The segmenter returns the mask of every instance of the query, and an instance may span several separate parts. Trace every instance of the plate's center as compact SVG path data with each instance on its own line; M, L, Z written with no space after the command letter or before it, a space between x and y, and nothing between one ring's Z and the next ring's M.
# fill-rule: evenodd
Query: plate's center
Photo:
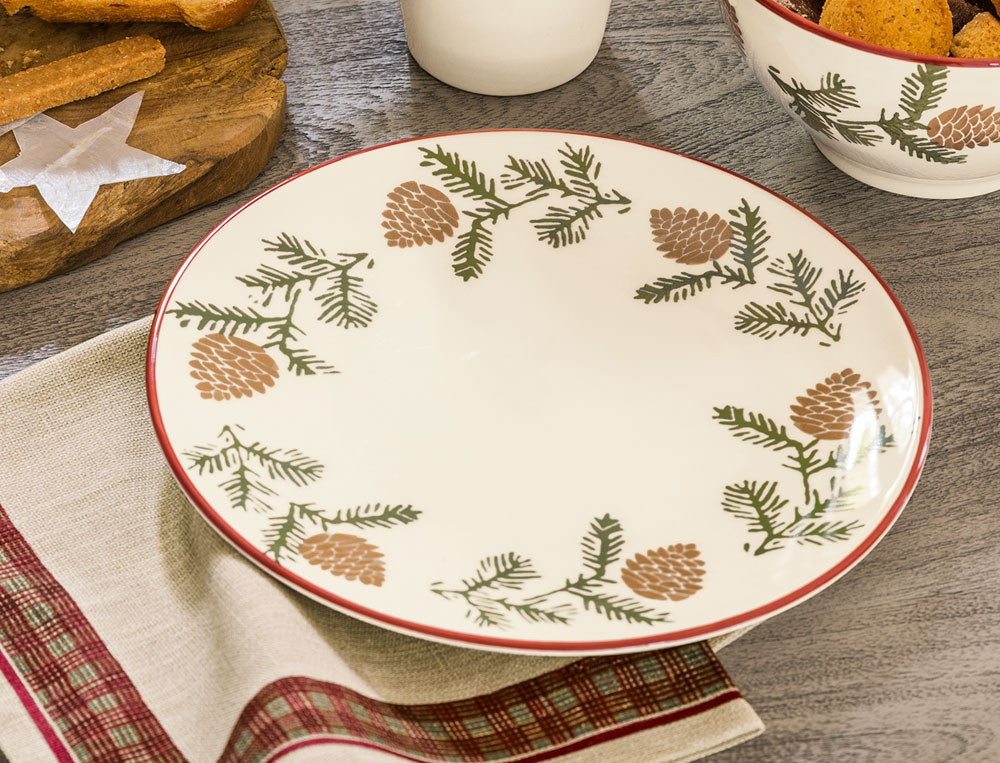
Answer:
M565 270L535 265L530 287L511 291L498 284L448 284L430 297L421 289L386 300L382 326L341 363L343 373L330 382L335 460L346 472L338 483L358 500L427 501L480 527L491 522L586 522L594 516L623 511L622 504L664 511L671 495L706 463L705 446L682 432L715 431L711 427L711 389L711 355L686 346L691 332L616 294L606 283L587 278L567 288ZM481 513L484 505L503 514Z

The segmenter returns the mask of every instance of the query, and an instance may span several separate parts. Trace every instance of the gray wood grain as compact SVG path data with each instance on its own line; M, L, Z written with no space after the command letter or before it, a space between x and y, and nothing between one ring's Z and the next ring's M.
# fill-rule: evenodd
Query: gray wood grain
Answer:
M583 76L553 92L513 99L486 98L456 91L431 80L408 57L397 5L390 0L277 0L291 50L287 73L289 116L284 140L263 174L247 190L128 242L107 257L75 272L0 296L0 377L153 310L174 269L212 225L253 195L298 170L349 150L419 134L483 127L549 127L608 133L667 146L726 166L774 189L818 216L860 250L893 288L916 324L929 358L936 400L932 448L918 491L893 530L859 569L808 602L762 625L723 653L723 661L769 727L765 735L713 761L864 761L919 763L1000 760L1000 478L1000 395L996 393L1000 336L999 195L960 201L929 201L892 196L863 186L833 169L754 81L728 38L713 1L617 0L606 40L596 62Z

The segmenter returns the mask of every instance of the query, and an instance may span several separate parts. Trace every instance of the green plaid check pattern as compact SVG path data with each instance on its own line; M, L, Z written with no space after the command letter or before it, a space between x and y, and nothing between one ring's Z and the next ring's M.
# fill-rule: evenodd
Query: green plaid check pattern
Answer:
M467 763L516 759L520 763L540 761L646 728L668 723L742 697L705 642L653 652L582 659L562 668L486 695L437 704L401 705L372 699L339 685L302 677L283 678L264 687L245 708L222 752L219 763L266 763L300 744L339 743L376 747L405 759L424 762ZM59 761L85 763L133 762L182 763L185 759L143 701L140 694L75 603L43 565L0 506L0 660L6 658L58 733L42 729Z
M0 506L0 646L77 761L84 763L95 761L150 761L172 763L184 760L120 666L63 587L47 571Z
M343 741L381 748L411 760L452 762L499 761L516 757L520 761L539 761L628 732L669 722L682 716L708 709L741 696L706 643L642 654L587 658L557 670L487 695L446 703L415 705L399 705L374 700L335 684L300 677L286 678L268 685L248 704L228 742L219 763L264 763L276 749L298 742Z

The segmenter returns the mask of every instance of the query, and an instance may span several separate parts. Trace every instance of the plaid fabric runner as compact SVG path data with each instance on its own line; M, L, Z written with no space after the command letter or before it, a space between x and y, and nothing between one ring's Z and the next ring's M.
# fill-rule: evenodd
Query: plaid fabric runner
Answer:
M78 761L156 761L160 763L182 762L183 758L122 669L68 594L46 569L0 507L0 660L5 654Z
M540 761L628 733L663 724L742 697L706 642L647 653L582 659L563 668L484 696L444 703L405 706L375 700L339 685L302 677L285 678L265 686L244 709L220 757L220 763L258 763L275 758L301 744L339 742L376 747L415 761L467 763L502 760ZM58 734L46 726L38 711L40 728L59 760L95 763L137 761L180 763L186 760L141 698L140 694L72 599L43 565L0 506L0 666L19 678Z
M658 725L741 697L707 643L696 644L644 654L586 658L560 669L487 695L447 703L416 705L399 705L374 700L338 685L300 677L286 678L265 686L244 710L219 763L260 763L280 747L319 735L328 740L367 744L419 761L471 762L516 759L520 761L544 760L611 737Z

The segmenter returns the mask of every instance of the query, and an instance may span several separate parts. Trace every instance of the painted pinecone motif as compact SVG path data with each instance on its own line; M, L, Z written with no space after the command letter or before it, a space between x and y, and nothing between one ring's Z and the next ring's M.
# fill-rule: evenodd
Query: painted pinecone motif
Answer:
M705 572L705 565L695 544L676 544L649 551L645 554L640 553L627 561L621 572L623 582L639 596L652 599L678 601L688 598L702 588L701 582Z
M980 104L972 107L962 106L946 110L932 119L928 125L928 137L935 143L940 146L958 150L984 146L1000 141L1000 113L995 113L995 107L986 108Z
M261 346L247 340L217 333L205 335L193 343L190 363L191 376L197 380L196 388L204 399L227 400L233 398L249 397L255 393L263 393L272 386L279 373L278 365Z
M299 551L310 564L317 565L334 575L345 577L349 581L357 580L366 585L381 586L385 577L385 568L382 554L375 545L369 543L363 538L347 534L336 533L332 534L320 533L304 540L299 547Z
M866 409L873 410L877 417L881 412L877 392L852 369L847 368L826 378L823 382L807 390L805 396L799 396L791 407L792 414L791 419L797 428L816 439L827 440L847 439L857 415Z
M729 249L732 236L732 230L728 222L716 214L710 215L695 209L678 208L671 210L666 208L650 210L650 220L654 241L658 244L657 250L664 253L664 256L683 264L702 264L721 258Z
M431 186L410 181L398 186L388 194L389 201L384 209L382 226L386 229L384 234L389 246L408 247L440 242L453 235L459 221L458 212L446 194Z

